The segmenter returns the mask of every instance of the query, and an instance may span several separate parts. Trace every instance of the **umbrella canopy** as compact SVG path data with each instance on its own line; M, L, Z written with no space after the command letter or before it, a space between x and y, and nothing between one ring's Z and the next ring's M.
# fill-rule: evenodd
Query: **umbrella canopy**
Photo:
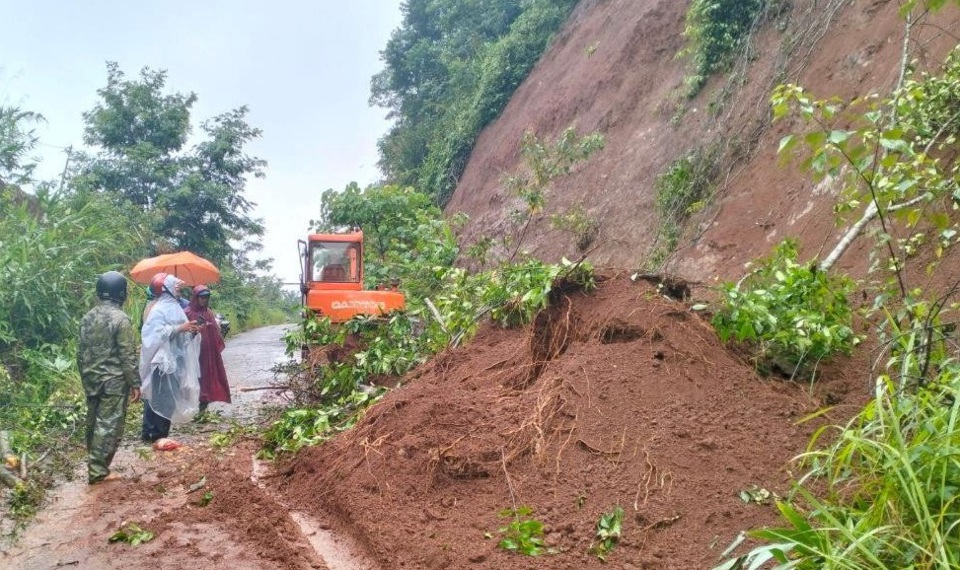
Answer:
M188 251L183 251L144 259L137 263L130 272L131 277L136 283L148 284L157 273L164 272L175 276L184 281L186 285L192 286L211 283L219 281L220 275L215 265L208 260Z

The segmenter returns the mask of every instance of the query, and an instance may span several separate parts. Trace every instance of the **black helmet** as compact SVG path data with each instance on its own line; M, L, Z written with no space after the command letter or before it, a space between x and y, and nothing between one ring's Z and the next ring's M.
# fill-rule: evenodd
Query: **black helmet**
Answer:
M116 271L109 271L99 276L96 283L96 289L97 297L101 299L111 300L121 304L127 299L127 280L122 274Z

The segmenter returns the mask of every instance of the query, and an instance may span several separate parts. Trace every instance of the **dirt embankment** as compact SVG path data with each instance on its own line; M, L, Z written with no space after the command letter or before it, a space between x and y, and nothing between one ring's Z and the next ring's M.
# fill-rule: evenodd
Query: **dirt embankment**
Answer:
M303 451L277 478L285 500L319 516L330 516L339 530L353 536L382 568L600 568L604 564L589 552L599 517L619 505L624 509L623 539L608 558L617 568L707 569L741 530L775 521L774 506L743 502L739 492L760 489L780 494L786 491L788 460L802 451L814 426L796 422L819 407L822 394L841 402L851 385L836 376L826 379L812 395L807 386L760 378L720 344L710 326L684 304L664 298L653 286L619 275L606 280L595 295L563 294L529 327L510 331L488 326L466 347L439 356L368 412L356 429L325 445ZM500 527L509 523L498 512L526 505L546 527L546 543L558 553L532 559L497 548ZM835 407L832 418L837 420L857 409L857 401Z
M887 93L899 77L906 27L895 0L797 0L772 3L761 27L753 33L750 54L739 59L732 73L714 77L692 102L681 95L687 62L674 58L683 45L684 18L688 3L671 0L583 0L559 36L497 120L482 133L447 210L467 212L472 219L463 236L468 243L482 235L496 236L511 231L507 217L515 198L506 193L500 181L519 167L518 143L526 130L551 139L573 124L581 133L599 131L606 137L606 148L550 190L547 209L524 246L547 260L574 253L573 236L549 229L549 215L579 205L601 226L589 258L600 266L638 268L652 249L657 229L654 181L670 164L695 149L717 145L722 157L718 185L706 209L695 218L667 268L692 280L737 279L745 262L768 253L774 244L788 236L799 236L807 257L836 241L832 203L835 189L814 183L796 168L780 166L776 153L779 139L795 124L770 125L769 96L777 82L801 84L816 96L850 98L874 92ZM916 22L909 31L909 57L919 69L935 69L948 51L960 41L960 9L950 7ZM846 269L862 275L864 256L854 251L845 257Z

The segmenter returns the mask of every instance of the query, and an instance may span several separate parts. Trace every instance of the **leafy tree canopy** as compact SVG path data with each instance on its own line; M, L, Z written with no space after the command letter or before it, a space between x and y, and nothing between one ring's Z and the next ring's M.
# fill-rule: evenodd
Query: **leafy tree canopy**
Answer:
M380 167L389 182L403 186L414 186L441 205L450 197L480 130L498 116L514 91L542 54L554 32L561 26L577 2L573 0L408 0L402 4L404 20L381 53L385 68L372 79L371 103L388 109L395 122L390 131L379 141Z
M165 93L166 72L143 68L138 79L128 79L116 63L108 63L107 86L97 91L101 99L92 110L83 115L86 124L84 142L99 149L93 157L78 153L74 155L79 165L75 185L77 189L101 191L140 207L152 214L152 233L156 236L155 249L188 249L221 263L228 260L233 250L231 243L264 233L262 223L252 217L253 204L244 195L247 176L262 177L266 161L247 155L244 149L248 143L261 136L261 131L245 122L248 108L244 106L222 114L201 123L202 140L191 147L186 147L192 132L190 109L197 99L195 94Z
M0 181L16 184L22 184L29 181L36 166L30 159L28 155L36 146L38 139L33 129L27 126L44 120L41 115L15 107L0 106Z

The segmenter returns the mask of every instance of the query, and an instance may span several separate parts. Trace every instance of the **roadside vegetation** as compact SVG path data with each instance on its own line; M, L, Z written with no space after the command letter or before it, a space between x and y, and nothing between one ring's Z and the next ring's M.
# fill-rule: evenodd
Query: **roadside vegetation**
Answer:
M289 320L297 300L285 294L276 279L267 276L270 262L255 260L262 224L249 215L253 205L244 197L245 177L262 175L263 162L244 153L244 146L261 133L245 123L243 107L202 122L200 141L187 149L191 107L197 95L168 94L163 72L144 69L136 79L128 79L116 64L107 64L107 81L93 109L85 115L84 141L94 150L89 153L71 152L61 180L36 180L32 151L39 142L34 130L42 116L14 107L0 107L0 293L0 425L3 486L0 494L16 522L30 517L42 502L45 490L57 476L70 476L83 440L85 404L75 361L79 318L95 303L94 284L98 274L108 270L127 271L139 258L187 248L215 262L222 271L214 309L229 316L236 330ZM136 326L145 300L144 288L131 283L126 310ZM0 532L12 532L13 527L4 526Z
M817 179L840 187L836 209L843 231L834 249L820 260L783 264L796 254L789 241L744 282L730 285L723 292L723 308L714 320L722 336L752 343L761 358L771 345L793 353L786 360L824 358L850 350L852 313L845 300L853 285L844 276L832 276L835 263L869 224L874 241L869 278L855 284L868 301L861 312L879 341L872 371L873 399L849 424L819 428L808 450L797 459L801 470L792 492L778 503L783 525L745 533L763 544L739 556L729 555L744 537L735 542L718 569L759 568L793 569L960 568L960 466L955 457L960 438L960 371L956 359L958 347L953 334L957 319L959 281L942 274L947 286L926 291L917 285L919 274L938 276L941 261L955 254L960 228L955 217L960 169L955 150L960 127L956 96L960 87L960 49L954 49L938 73L916 73L905 67L900 86L888 95L870 95L851 101L816 99L796 85L783 85L772 96L774 118L800 119L806 129L782 138L780 153L801 159L800 166ZM799 279L801 284L789 293L812 292L787 304L784 286ZM938 8L945 2L910 3L903 10Z
M818 181L836 186L841 237L824 258L802 258L797 242L784 240L739 281L722 286L711 320L720 338L750 353L759 371L812 382L821 363L860 345L854 319L870 325L875 347L871 402L847 424L820 428L799 460L794 490L776 503L782 518L780 526L746 531L718 561L718 569L960 568L960 370L956 332L959 280L939 273L939 262L957 251L960 167L955 153L960 129L960 51L953 52L938 73L913 73L906 53L902 81L892 93L847 101L818 99L797 85L782 85L772 94L772 116L801 126L780 141L779 150ZM434 355L465 343L485 320L507 328L529 323L561 293L595 287L593 269L583 256L557 264L542 263L524 249L539 220L572 235L579 255L595 240L599 225L579 206L548 215L550 186L603 147L603 137L567 131L551 142L529 133L521 142L522 167L502 182L511 195L509 226L500 234L460 244L461 216L444 217L437 205L447 201L480 129L496 116L577 2L489 0L470 4L413 0L403 4L404 22L384 51L385 70L374 79L372 101L389 109L396 123L380 143L381 165L389 183L324 192L316 231L358 226L365 230L367 287L398 279L407 297L408 310L381 318L357 318L337 328L324 318L307 317L285 338L291 354L307 344L319 350L287 372L295 403L264 432L264 456L273 457L319 443L353 426L390 385ZM217 306L243 328L285 319L292 305L263 262L254 261L262 229L244 195L244 178L263 175L265 164L243 150L261 132L247 124L243 107L202 122L203 141L187 147L194 94L166 94L164 73L147 69L131 81L112 63L98 103L86 116L85 140L96 151L72 154L62 182L36 181L28 155L37 141L30 127L43 118L21 109L0 107L0 217L0 428L11 436L2 461L15 480L5 495L14 518L31 516L53 474L67 472L81 432L83 404L74 360L77 320L93 302L93 280L100 271L126 268L143 256L185 247L212 259L224 270ZM692 95L711 73L723 70L770 2L694 2L687 17ZM675 248L684 222L710 195L716 155L699 149L673 164L656 182L662 251L647 262L654 268ZM543 525L528 506L502 510L504 525L496 530L499 548L530 556L544 555ZM855 282L835 269L837 261L869 226L873 244L868 278ZM590 553L603 560L618 546L624 510L617 504L598 519ZM903 3L903 14L942 7L946 0ZM932 275L947 285L931 291L919 288L917 274ZM136 321L143 291L135 288L127 308ZM854 291L865 301L859 307L850 302Z
M316 348L297 370L288 371L297 407L284 413L266 432L266 456L319 443L354 424L363 410L383 396L383 388L433 355L459 345L472 336L482 322L490 320L500 326L511 327L530 323L539 311L547 307L558 288L590 290L595 286L592 267L585 261L565 261L560 264L545 264L522 251L534 218L543 216L551 182L566 174L600 148L602 140L597 134L582 136L569 129L552 141L542 141L530 133L521 142L521 153L526 159L523 166L503 182L514 194L512 230L496 238L486 237L478 240L484 246L461 250L455 233L461 218L444 219L429 197L408 187L373 186L361 191L355 184L340 192L328 191L322 196L321 219L314 222L318 230L327 231L341 227L359 226L365 228L365 273L368 288L397 278L407 297L407 310L384 318L358 317L336 328L325 318L309 317L287 335L288 353L295 354L304 344ZM459 254L472 269L455 264Z

